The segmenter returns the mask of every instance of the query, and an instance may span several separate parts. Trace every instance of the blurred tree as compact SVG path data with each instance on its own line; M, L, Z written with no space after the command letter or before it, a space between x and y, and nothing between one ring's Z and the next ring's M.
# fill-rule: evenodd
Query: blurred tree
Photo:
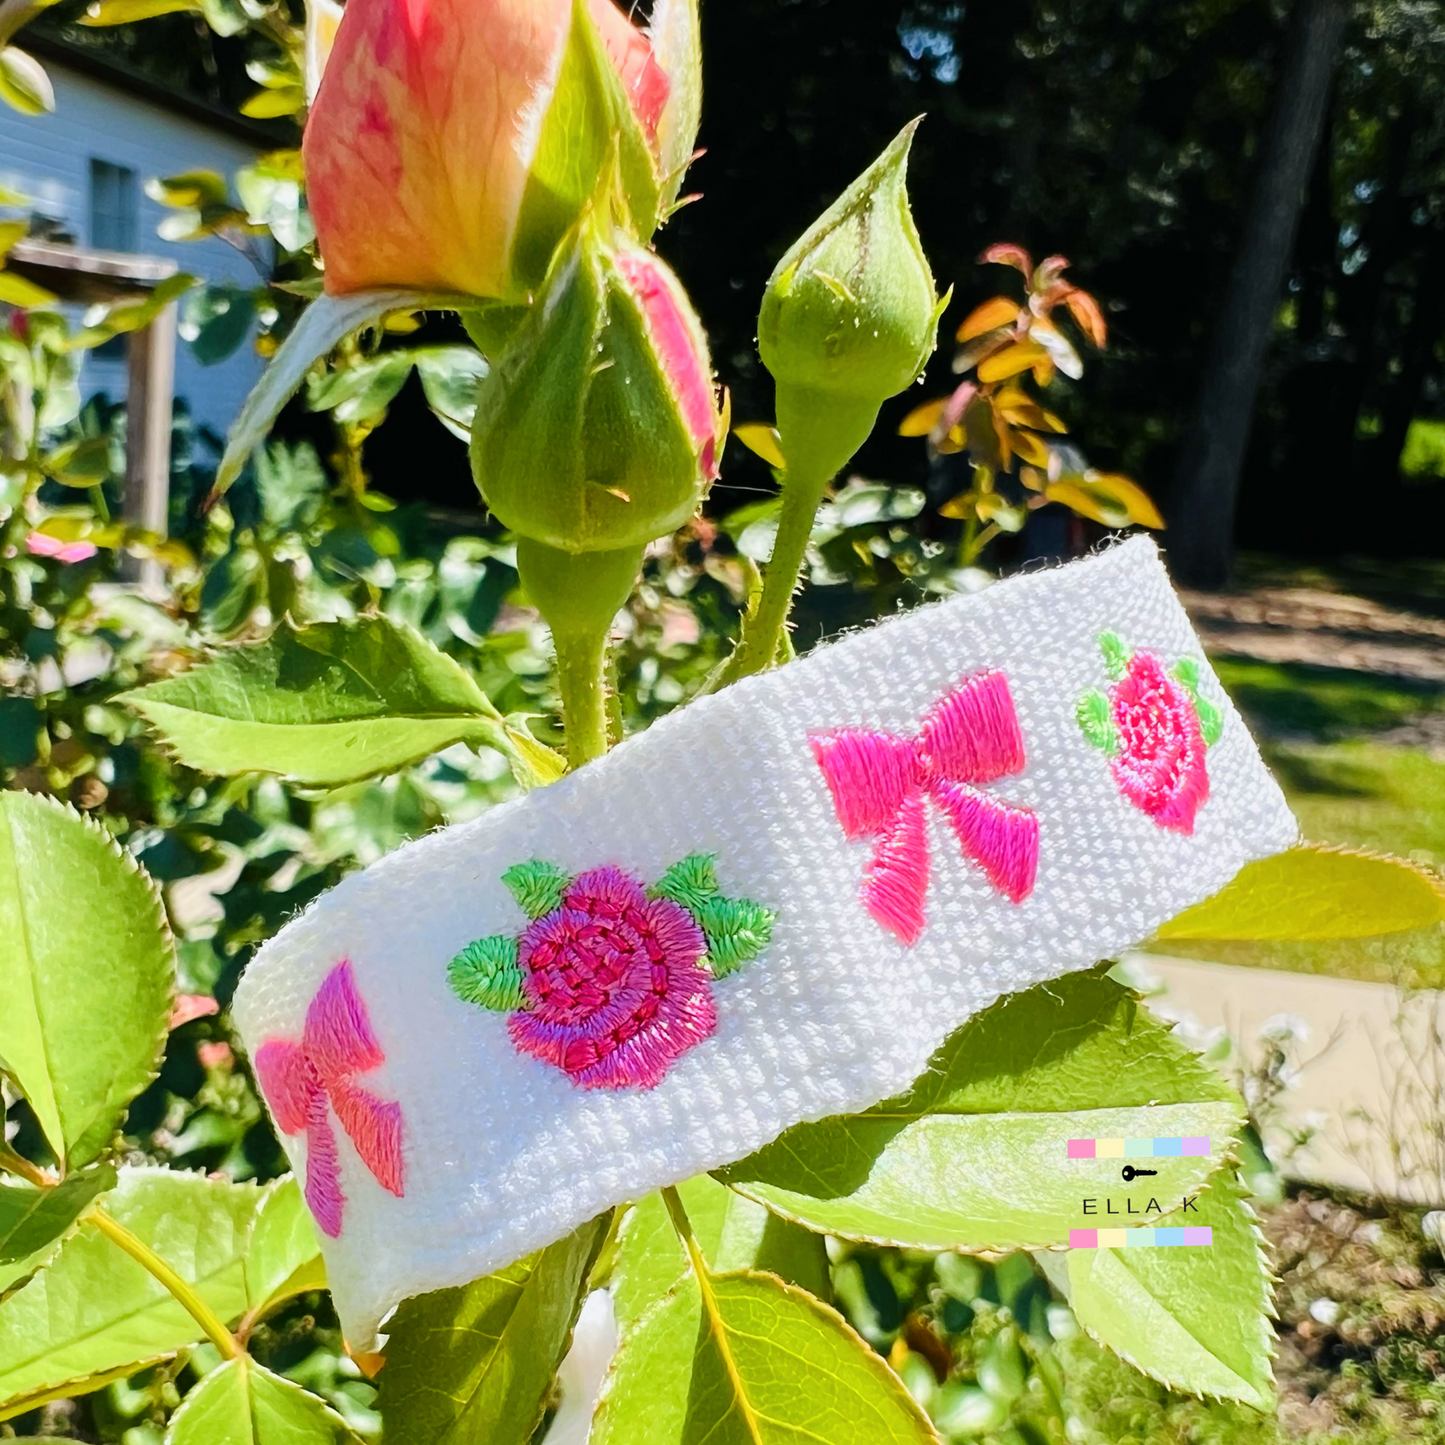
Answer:
M1309 176L1327 112L1335 56L1346 17L1345 0L1297 0L1280 66L1271 117L1264 131L1252 197L1203 380L1180 455L1173 520L1176 528L1169 552L1178 577L1190 584L1217 588L1227 582L1232 564L1236 497L1263 367Z

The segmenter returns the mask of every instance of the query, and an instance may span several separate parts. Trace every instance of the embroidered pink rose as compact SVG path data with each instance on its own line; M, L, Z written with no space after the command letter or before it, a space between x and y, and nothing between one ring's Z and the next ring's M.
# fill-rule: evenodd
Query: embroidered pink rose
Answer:
M1198 812L1210 796L1206 749L1219 739L1223 720L1220 711L1199 693L1199 668L1194 658L1182 658L1169 673L1156 655L1142 649L1131 654L1117 634L1103 633L1099 639L1107 670L1115 682L1107 693L1093 689L1080 700L1077 710L1078 722L1089 741L1109 755L1111 771L1124 797L1162 828L1191 836Z
M465 1001L509 1013L507 1029L515 1049L565 1072L579 1088L653 1088L681 1056L713 1034L718 1021L711 985L760 953L770 939L775 914L748 901L725 898L719 894L712 855L693 854L672 867L651 890L617 866L605 865L571 878L553 865L536 860L511 868L502 878L532 921L519 937L496 935L476 941L450 962L448 973L452 990Z

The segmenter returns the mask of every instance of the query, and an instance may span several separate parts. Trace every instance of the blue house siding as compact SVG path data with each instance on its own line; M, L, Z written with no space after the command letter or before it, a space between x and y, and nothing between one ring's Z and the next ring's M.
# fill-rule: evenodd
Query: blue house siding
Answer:
M103 248L130 229L139 252L173 258L181 269L210 281L255 286L258 274L242 255L220 240L168 244L156 235L156 227L168 211L142 193L148 179L198 169L211 169L227 176L254 159L258 148L113 85L46 60L56 97L56 111L49 116L29 117L0 106L0 185L30 197L29 209L60 222L78 243ZM182 340L177 351L176 393L200 423L223 435L263 367L249 343L217 366L201 366ZM103 392L118 400L125 394L125 365L121 356L91 354L85 361L81 382L86 396ZM134 188L127 188L126 173L134 175Z

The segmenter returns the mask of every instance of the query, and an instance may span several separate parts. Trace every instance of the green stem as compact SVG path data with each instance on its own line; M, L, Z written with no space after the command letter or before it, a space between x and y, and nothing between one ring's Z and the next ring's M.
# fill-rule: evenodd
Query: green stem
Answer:
M523 536L517 539L517 564L522 586L551 629L557 661L559 686L569 762L574 769L603 755L608 747L607 655L612 621L629 597L642 562L642 546L573 554Z
M745 622L740 644L719 675L719 687L772 666L778 658L785 633L786 622L815 519L829 482L838 475L868 438L877 419L880 402L866 397L777 383L777 427L786 468L783 476L779 529L756 610Z
M675 1186L664 1186L660 1192L674 1229L688 1254L700 1282L709 1269L697 1243L687 1212Z
M741 640L719 677L721 687L772 666L778 653L815 518L831 477L812 479L790 474L783 483L779 528L756 609L745 622Z
M574 770L603 755L608 749L608 716L605 674L608 632L599 634L554 634L563 722L569 764Z
M102 1233L156 1278L189 1313L225 1359L239 1359L242 1353L236 1341L220 1319L180 1275L125 1226L99 1206L90 1217Z
M58 1180L39 1167L13 1150L7 1145L0 1143L0 1169L25 1179L38 1187L45 1188L52 1187L57 1184Z

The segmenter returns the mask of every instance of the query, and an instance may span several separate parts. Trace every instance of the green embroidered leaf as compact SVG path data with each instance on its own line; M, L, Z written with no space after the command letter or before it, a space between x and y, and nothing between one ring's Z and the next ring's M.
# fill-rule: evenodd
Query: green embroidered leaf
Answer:
M1200 672L1198 662L1194 657L1186 656L1178 661L1173 670L1174 677L1192 694L1197 694L1200 679Z
M512 867L502 874L502 880L529 918L538 919L560 908L566 891L571 882L571 877L553 864L536 859Z
M1223 714L1212 702L1201 696L1195 696L1195 706L1200 725L1201 735L1207 747L1212 747L1218 742L1223 730Z
M715 978L724 978L758 955L770 941L777 913L750 901L714 897L693 910L706 935L709 947L708 959Z
M1242 1401L1261 1409L1270 1409L1270 1287L1258 1229L1242 1190L1229 1173L1220 1172L1181 1223L1212 1226L1212 1246L1078 1250L1039 1256L1047 1273L1065 1293L1077 1318L1090 1335L1132 1364L1175 1390Z
M1216 706L1199 693L1200 669L1196 659L1185 656L1174 666L1173 675L1188 692L1193 702L1200 726L1201 734L1206 746L1212 746L1219 740L1223 725L1223 715Z
M701 1286L693 1272L625 1333L606 1380L589 1439L591 1445L790 1445L826 1441L830 1445L938 1445L939 1438L898 1377L833 1309L768 1273L707 1271Z
M53 1188L0 1186L0 1291L43 1265L55 1252L64 1238L96 1196L115 1187L118 1175L110 1165L100 1165L72 1175Z
M1224 1080L1136 1003L1134 996L1100 972L1071 975L1004 999L967 1023L936 1052L928 1069L907 1093L858 1115L796 1126L753 1156L718 1172L718 1178L794 1220L845 1237L926 1249L999 1250L1062 1244L1080 1221L1080 1197L1110 1194L1121 1210L1156 1223L1203 1183L1238 1131L1244 1107ZM1175 1135L1209 1136L1214 1158L1164 1158L1153 1162L1159 1173L1124 1186L1115 1160L1066 1160L1067 1139L1078 1137L1160 1137Z
M172 1418L165 1437L165 1445L357 1445L356 1438L343 1419L316 1395L260 1366L248 1354L221 1364L192 1389Z
M451 960L447 967L448 981L454 993L464 1001L485 1008L508 1012L525 1007L522 976L518 961L518 940L513 936L494 935L474 942Z
M384 1422L387 1445L469 1445L473 1442L528 1441L543 1412L546 1398L580 1309L585 1281L611 1219L606 1214L558 1242L498 1272L465 1286L404 1300L387 1326L388 1341L378 1403Z
M155 1075L164 1047L174 985L174 949L159 897L150 879L102 828L63 806L33 793L0 790L0 1061L29 1102L52 1150L73 1169L90 1161L112 1140L129 1103Z
M208 660L176 676L119 695L119 700L138 711L184 762L204 772L227 776L249 772L275 773L312 786L334 786L389 772L460 742L491 747L506 757L524 787L542 780L533 761L519 749L501 716L468 672L412 628L379 616L348 622L323 622L300 628L286 621L263 643L221 649Z
M716 895L719 887L715 868L716 854L694 853L672 865L648 891L651 896L666 897L695 912Z
M1102 691L1095 689L1084 694L1076 705L1076 717L1085 736L1092 745L1111 755L1117 752L1117 735L1112 720L1109 700Z
M1111 678L1116 680L1121 678L1126 674L1131 657L1131 653L1119 635L1111 631L1100 633L1098 640L1106 670Z
M831 1293L827 1252L823 1236L787 1221L704 1174L677 1186L696 1238L708 1262L719 1271L755 1269L775 1274L825 1300ZM659 1300L689 1277L688 1260L659 1193L652 1193L628 1211L623 1223L611 1280L618 1325L625 1332Z
M1401 859L1311 845L1292 849L1245 866L1221 892L1181 913L1158 929L1154 941L1197 940L1275 941L1369 937L1430 926L1445 920L1445 890L1436 876Z
M193 1318L158 1280L102 1233L89 1215L63 1244L52 1262L0 1305L0 1420L24 1412L52 1398L84 1393L197 1342L203 1333ZM251 1227L263 1193L252 1185L231 1185L204 1176L160 1169L124 1169L103 1207L172 1267L224 1321L239 1319L247 1307L245 1260Z

